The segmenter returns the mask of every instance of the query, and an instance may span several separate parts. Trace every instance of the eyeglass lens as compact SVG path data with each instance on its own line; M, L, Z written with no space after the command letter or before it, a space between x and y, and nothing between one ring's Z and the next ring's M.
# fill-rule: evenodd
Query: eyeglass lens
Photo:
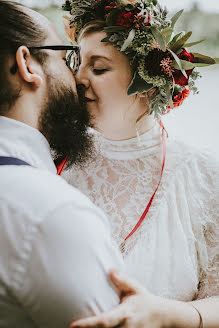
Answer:
M68 67L72 70L74 74L76 74L79 68L80 60L79 56L79 52L75 50L69 50L71 51L67 51L66 59Z

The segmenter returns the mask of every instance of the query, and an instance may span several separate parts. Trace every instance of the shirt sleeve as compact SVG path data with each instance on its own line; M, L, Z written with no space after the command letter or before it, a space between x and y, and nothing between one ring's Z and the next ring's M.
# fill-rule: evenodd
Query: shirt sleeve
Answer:
M115 288L109 280L108 275L110 268L122 269L122 260L119 252L112 242L109 229L105 222L105 218L97 208L89 208L79 207L69 204L52 212L38 227L35 232L32 242L32 252L25 271L23 284L20 291L20 301L37 327L57 328L68 327L72 320L96 314L111 309L119 303L119 297Z

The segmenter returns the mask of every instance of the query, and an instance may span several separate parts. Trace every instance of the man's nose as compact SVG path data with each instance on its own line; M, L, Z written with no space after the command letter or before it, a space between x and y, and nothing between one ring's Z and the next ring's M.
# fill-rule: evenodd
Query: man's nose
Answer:
M83 68L79 67L79 69L76 75L75 76L77 85L82 85L87 89L89 88L90 82L88 77L86 73Z

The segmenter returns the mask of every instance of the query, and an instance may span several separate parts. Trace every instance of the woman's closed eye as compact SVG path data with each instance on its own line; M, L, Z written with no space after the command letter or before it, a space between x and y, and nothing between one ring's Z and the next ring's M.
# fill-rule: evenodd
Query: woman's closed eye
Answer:
M105 69L101 69L93 68L93 71L95 75L99 75L103 74L107 71L109 70Z

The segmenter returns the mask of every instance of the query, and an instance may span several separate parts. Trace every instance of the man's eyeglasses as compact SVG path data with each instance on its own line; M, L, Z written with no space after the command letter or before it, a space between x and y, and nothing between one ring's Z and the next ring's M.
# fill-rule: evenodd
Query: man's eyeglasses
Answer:
M74 75L75 74L76 74L79 68L80 62L80 50L79 46L67 45L53 45L49 46L44 46L28 47L28 49L33 50L42 50L46 49L51 50L65 50L67 51L66 58L66 63L70 70L71 69ZM17 70L17 63L15 63L11 69L12 70L10 70L12 74L15 74Z

